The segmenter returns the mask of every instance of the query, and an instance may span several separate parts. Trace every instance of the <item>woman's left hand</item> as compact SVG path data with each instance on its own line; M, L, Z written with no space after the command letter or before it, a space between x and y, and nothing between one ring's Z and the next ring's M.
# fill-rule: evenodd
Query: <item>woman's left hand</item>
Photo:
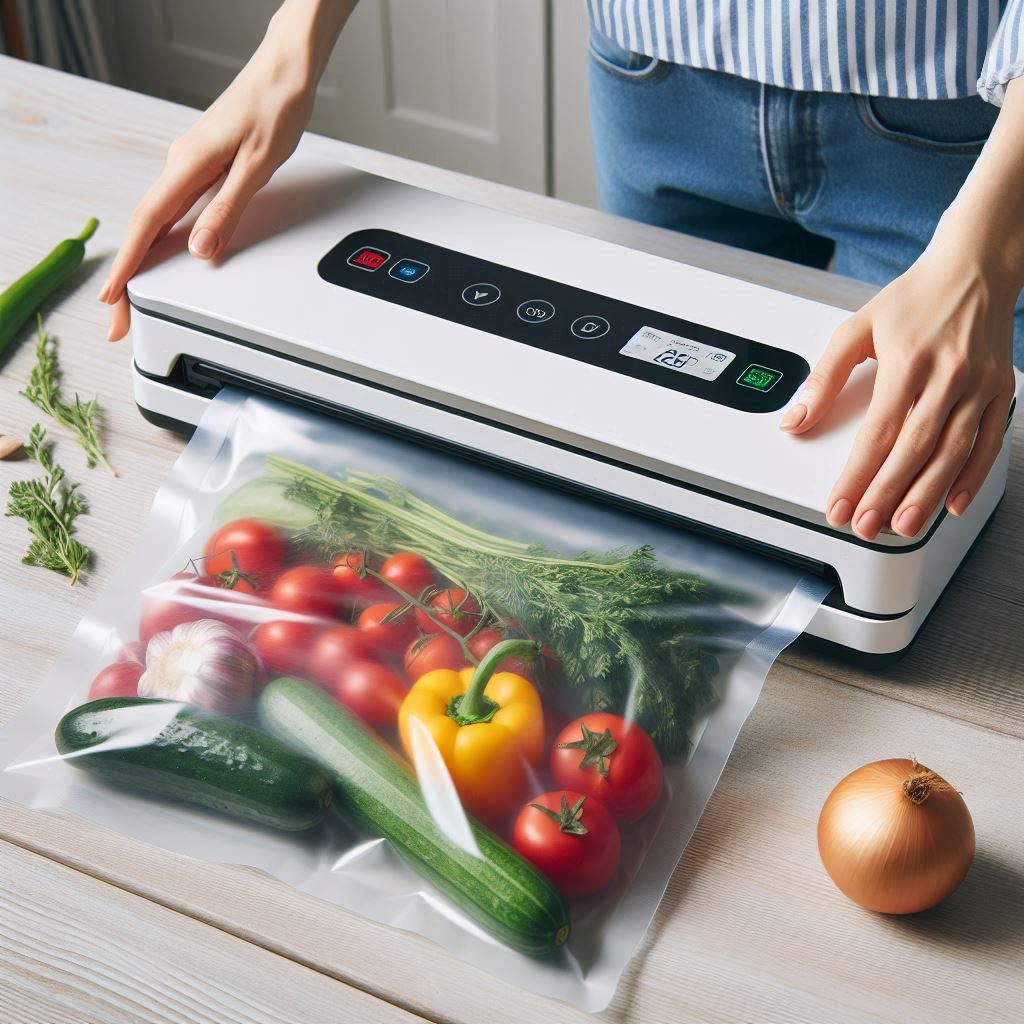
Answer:
M846 465L831 492L826 507L828 522L836 527L851 523L854 532L871 541L885 525L907 538L917 535L941 501L953 515L962 515L977 494L1000 450L1015 386L1012 359L1013 310L1018 291L1000 283L1003 277L976 261L965 260L955 240L938 237L909 270L889 284L836 331L798 399L779 426L794 434L804 433L820 421L858 364L871 357L879 363L871 402Z

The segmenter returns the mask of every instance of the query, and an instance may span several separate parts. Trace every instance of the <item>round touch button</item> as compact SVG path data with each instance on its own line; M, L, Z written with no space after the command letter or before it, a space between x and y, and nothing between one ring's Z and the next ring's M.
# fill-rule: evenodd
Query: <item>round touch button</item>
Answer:
M462 293L462 300L472 306L486 306L494 303L500 298L501 292L495 285L488 283L477 283L466 287Z
M542 323L552 318L555 314L555 307L549 302L545 300L531 299L520 304L517 309L517 316L525 322L535 324Z
M587 315L579 317L572 322L570 330L572 334L578 338L584 339L599 338L608 333L611 324L605 319L598 316Z

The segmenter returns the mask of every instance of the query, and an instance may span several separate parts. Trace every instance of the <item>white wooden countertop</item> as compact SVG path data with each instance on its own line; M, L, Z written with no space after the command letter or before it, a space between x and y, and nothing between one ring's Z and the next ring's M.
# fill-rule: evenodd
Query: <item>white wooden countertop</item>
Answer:
M1019 425L1008 494L990 529L949 590L909 655L895 667L865 672L794 647L775 666L643 945L606 1016L621 1022L871 1022L978 1024L1024 1021L1024 453ZM68 817L52 816L0 802L0 1021L11 1024L158 1022L488 1022L583 1022L587 1015L512 987L458 962L425 940L359 919L250 870L187 860ZM57 337L68 384L85 395L97 394L107 414L109 454L121 477L88 470L73 444L60 445L60 459L85 487L92 507L80 534L98 553L95 569L82 586L18 562L26 544L23 523L0 519L0 725L10 720L46 675L79 619L130 551L159 483L182 448L182 439L145 423L134 408L129 380L130 346L105 343L105 310L94 300L133 203L160 169L166 145L196 117L191 110L0 57L0 288L95 215L102 221L84 267L44 310L47 328ZM960 891L932 912L903 919L871 915L843 899L817 860L815 825L820 806L837 779L867 760L912 753L955 783L974 813L978 858ZM871 292L865 286L328 140L315 143L344 161L417 184L853 308ZM34 357L28 333L15 353L0 365L0 429L26 434L38 412L20 395ZM31 474L27 461L0 462L0 498L11 480Z

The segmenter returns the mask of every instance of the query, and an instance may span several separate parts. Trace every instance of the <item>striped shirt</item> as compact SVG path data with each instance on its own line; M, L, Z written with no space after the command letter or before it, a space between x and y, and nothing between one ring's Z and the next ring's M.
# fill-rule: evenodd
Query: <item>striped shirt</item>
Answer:
M593 27L625 48L669 62L723 71L768 84L795 89L909 98L943 99L977 95L1001 105L1008 81L1024 74L1024 0L588 0Z

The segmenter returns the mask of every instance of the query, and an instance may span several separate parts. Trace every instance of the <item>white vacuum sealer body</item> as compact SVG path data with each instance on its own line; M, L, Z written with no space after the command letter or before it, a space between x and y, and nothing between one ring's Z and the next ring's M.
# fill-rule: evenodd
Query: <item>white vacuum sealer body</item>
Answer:
M870 544L824 521L825 498L850 449L870 392L874 367L861 366L825 421L801 439L781 433L778 423L845 311L303 156L301 150L255 200L220 266L188 258L177 238L164 243L128 287L133 310L136 399L145 413L192 425L220 385L240 384L496 459L835 575L841 591L819 610L808 632L865 653L893 653L907 646L994 509L1005 487L1009 442L965 517L937 514L917 540L885 532Z

